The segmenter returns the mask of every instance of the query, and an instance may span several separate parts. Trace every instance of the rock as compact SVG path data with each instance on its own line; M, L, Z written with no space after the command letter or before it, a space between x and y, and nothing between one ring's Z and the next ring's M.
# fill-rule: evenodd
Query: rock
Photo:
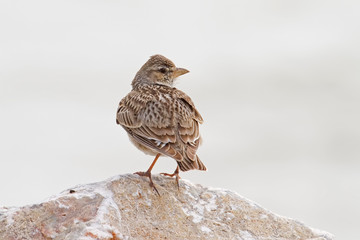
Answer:
M17 208L13 207L0 207L0 239L12 240L23 239L67 239L86 240L97 239L101 240L130 239L239 239L247 240L258 239L321 239L326 240L333 239L332 235L306 226L298 221L279 216L242 197L235 193L227 190L215 189L191 183L185 180L180 180L180 190L178 190L174 179L157 175L152 177L161 195L160 198L149 186L147 178L131 174L114 177L106 181L90 184L76 186L48 199L42 203Z

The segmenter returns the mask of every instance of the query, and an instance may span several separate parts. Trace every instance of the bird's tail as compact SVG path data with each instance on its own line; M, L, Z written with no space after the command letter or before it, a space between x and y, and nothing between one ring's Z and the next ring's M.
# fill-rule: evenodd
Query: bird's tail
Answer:
M196 154L196 156L194 160L188 159L190 158L185 158L181 161L177 161L178 165L179 166L181 171L186 171L194 169L199 170L206 171L207 169L203 163L202 162Z

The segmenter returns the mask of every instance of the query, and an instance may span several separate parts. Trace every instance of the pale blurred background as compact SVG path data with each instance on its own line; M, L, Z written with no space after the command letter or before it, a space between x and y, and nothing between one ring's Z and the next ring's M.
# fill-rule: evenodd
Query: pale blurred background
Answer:
M52 1L0 0L0 159L1 163L0 186L0 206L15 206L36 203L74 185L104 180L115 175L148 169L152 159L132 146L123 129L115 124L115 114L118 102L130 91L132 78L145 61L153 54L162 54L173 60L178 66L189 69L190 73L180 78L176 86L191 96L205 120L201 130L205 142L198 152L209 172L191 171L180 176L194 182L209 186L231 189L276 213L300 220L310 226L331 232L339 239L360 239L360 126L360 3L356 1L177 1L98 1L90 0ZM172 172L177 164L171 159L162 157L152 172Z

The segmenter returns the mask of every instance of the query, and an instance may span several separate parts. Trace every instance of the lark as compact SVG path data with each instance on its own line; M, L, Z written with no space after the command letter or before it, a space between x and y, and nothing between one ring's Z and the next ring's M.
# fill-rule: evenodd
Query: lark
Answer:
M160 156L166 156L175 159L177 163L176 169L173 174L161 173L167 176L176 177L176 182L179 189L179 171L186 171L194 169L206 171L205 165L200 160L196 153L201 142L201 138L199 130L199 124L203 123L203 119L189 96L183 92L174 87L174 82L176 78L190 71L183 68L177 68L172 61L161 55L154 55L140 68L132 82L132 90L120 101L116 116L116 123L120 125L124 128L133 144L140 150L149 155L156 156L149 168L146 172L135 172L141 176L145 176L149 178L150 186L160 195L152 180L151 172L156 162Z

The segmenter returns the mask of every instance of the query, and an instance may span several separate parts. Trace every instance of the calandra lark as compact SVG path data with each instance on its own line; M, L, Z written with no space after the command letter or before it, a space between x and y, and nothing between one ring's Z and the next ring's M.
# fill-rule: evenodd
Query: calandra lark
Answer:
M207 170L196 154L198 148L201 141L201 137L199 131L199 125L204 121L189 96L174 87L174 80L178 77L189 72L189 71L183 68L177 68L172 61L160 55L154 55L145 63L137 73L132 83L132 91L129 93L120 101L115 121L125 129L132 143L139 149L147 154L155 156L154 160L149 168L146 172L135 172L141 176L147 176L150 182L150 186L159 194L151 178L151 171L159 156L167 156L176 160L178 165L173 174L163 174L169 176L175 176L179 188L179 170L186 171L193 169L202 170Z

